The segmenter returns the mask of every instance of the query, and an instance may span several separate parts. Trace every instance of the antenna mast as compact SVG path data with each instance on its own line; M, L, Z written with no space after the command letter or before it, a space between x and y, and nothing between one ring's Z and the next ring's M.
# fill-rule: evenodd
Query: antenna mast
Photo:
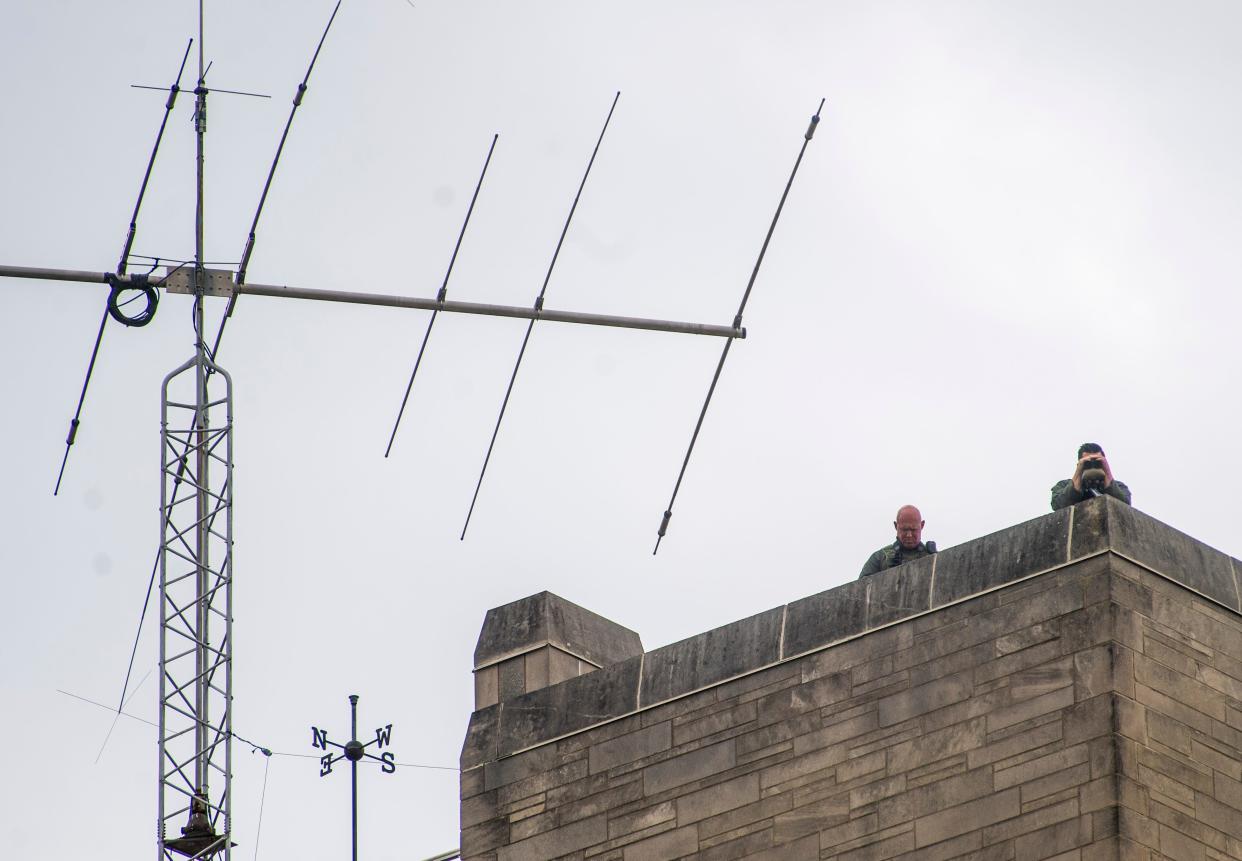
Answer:
M196 144L195 254L192 274L194 354L163 380L161 419L160 688L157 842L159 859L231 857L232 543L232 380L214 361L205 340L204 299L209 277L204 266L204 180L207 95L203 27L203 2L199 1L198 71L193 118ZM225 423L212 428L211 407L225 409ZM215 399L209 388L224 392Z

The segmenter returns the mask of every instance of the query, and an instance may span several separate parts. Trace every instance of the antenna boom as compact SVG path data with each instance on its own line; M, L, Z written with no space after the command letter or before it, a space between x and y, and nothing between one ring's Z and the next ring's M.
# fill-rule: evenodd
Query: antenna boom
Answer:
M231 286L234 292L266 297L300 299L514 318L699 335L732 339L745 339L747 335L744 327L556 310L552 309L418 298L384 294L352 292L251 283ZM114 276L110 273L82 270L67 270L0 265L0 277L107 284L111 279L121 286L137 285L141 281L130 276ZM151 286L162 287L172 292L192 292L179 286L178 281L189 283L187 272L182 268L162 279L148 282ZM203 288L206 295L225 295L213 270L204 270Z

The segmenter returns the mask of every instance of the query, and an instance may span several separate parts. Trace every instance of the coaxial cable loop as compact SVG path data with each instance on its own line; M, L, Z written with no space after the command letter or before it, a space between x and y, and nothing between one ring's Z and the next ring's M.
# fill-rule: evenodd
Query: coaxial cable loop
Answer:
M157 290L148 280L147 275L131 275L124 281L114 274L108 274L107 279L110 289L107 306L109 315L118 322L128 327L141 327L147 325L154 317L158 306L159 298ZM131 291L137 291L146 301L145 307L136 314L127 314L122 308L138 298L134 297L121 301L122 294Z

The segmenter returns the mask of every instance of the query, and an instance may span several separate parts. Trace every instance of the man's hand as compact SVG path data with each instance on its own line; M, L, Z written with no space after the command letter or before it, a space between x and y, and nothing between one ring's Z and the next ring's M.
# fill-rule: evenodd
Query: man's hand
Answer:
M1113 477L1107 459L1100 452L1087 452L1078 461L1072 479L1073 488L1077 491L1082 493L1082 474L1085 469L1100 469L1104 471L1105 475L1104 488L1110 487L1113 482Z
M1105 473L1105 478L1104 487L1106 488L1112 485L1113 481L1113 476L1106 457L1101 455L1097 458L1099 467L1102 468Z

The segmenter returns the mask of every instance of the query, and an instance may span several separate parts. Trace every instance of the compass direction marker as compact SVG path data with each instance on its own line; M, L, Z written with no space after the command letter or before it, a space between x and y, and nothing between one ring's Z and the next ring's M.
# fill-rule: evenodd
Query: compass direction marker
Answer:
M358 741L357 722L357 711L358 695L352 693L349 697L351 712L351 740L343 744L330 740L326 731L312 725L312 747L326 752L320 759L320 776L324 777L331 773L333 764L343 759L350 761L352 796L352 857L354 861L358 859L357 778L357 763L364 759L370 759L380 763L382 772L390 774L395 772L395 755L390 749L377 756L366 751L373 744L378 752L391 744L392 724L376 729L374 739L365 743ZM333 753L329 748L337 749L340 753Z

